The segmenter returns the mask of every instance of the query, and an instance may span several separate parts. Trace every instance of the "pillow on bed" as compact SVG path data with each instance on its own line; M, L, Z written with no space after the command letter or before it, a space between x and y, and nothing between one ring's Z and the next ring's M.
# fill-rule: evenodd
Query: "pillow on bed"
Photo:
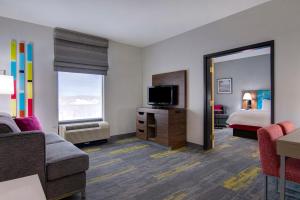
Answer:
M264 99L262 103L262 110L266 111L270 111L271 109L271 100L265 99Z

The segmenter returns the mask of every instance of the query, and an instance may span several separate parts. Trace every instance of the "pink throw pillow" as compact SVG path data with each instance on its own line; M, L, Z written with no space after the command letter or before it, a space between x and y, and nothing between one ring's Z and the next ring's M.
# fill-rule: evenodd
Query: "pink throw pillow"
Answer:
M16 118L15 121L18 126L19 127L21 131L33 131L40 130L41 132L42 128L39 121L38 120L35 116L31 116L33 117Z

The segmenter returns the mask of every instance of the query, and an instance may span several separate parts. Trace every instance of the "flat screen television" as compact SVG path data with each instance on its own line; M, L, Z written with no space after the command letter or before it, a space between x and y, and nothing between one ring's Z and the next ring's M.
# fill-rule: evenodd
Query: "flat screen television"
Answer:
M178 86L174 85L162 85L160 86L148 87L148 103L149 105L164 106L177 105L178 97Z

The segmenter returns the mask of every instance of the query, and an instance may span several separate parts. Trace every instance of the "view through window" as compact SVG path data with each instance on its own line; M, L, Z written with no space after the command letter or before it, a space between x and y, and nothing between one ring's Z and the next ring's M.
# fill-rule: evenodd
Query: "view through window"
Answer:
M61 122L81 120L98 119L103 119L103 76L101 75L88 74L76 73L62 72L58 72L58 81L59 115L59 121Z

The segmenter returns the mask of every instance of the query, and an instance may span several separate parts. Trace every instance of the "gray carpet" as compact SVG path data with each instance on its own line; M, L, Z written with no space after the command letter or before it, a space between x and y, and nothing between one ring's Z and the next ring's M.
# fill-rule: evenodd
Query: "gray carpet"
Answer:
M164 147L151 142L140 140L136 138L130 138L96 146L91 146L83 149L90 154L90 168L87 172L87 199L92 200L193 200L203 199L222 200L228 199L237 200L263 199L263 194L264 186L259 161L259 156L257 148L257 141L243 138L233 137L231 129L216 130L216 142L215 149L207 152L192 147L188 147L173 151L169 151ZM269 199L280 199L275 187L275 180L271 180L270 183ZM65 200L76 200L80 199L80 195L75 195Z

